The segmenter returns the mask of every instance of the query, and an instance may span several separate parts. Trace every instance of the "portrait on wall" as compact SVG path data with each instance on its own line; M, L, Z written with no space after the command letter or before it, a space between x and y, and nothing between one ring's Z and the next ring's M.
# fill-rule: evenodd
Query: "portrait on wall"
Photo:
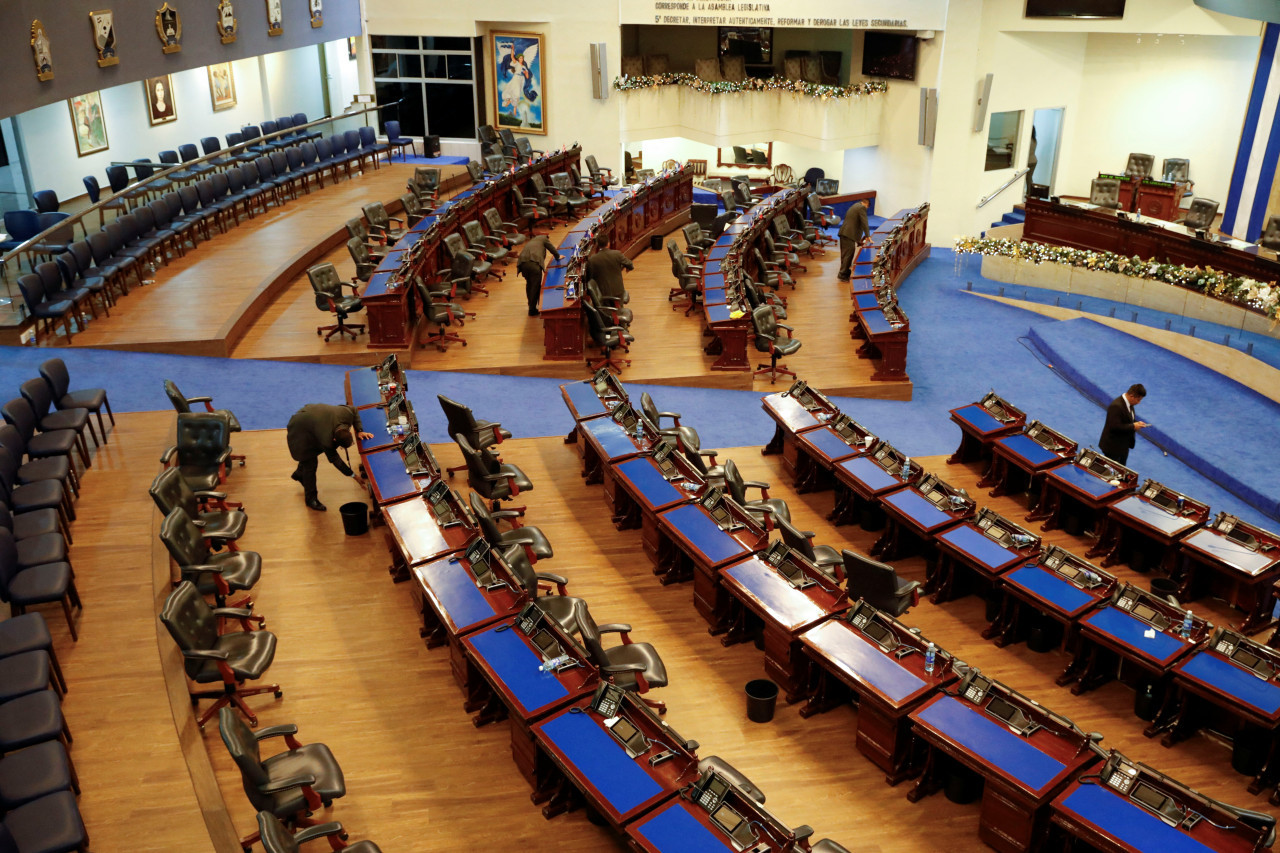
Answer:
M100 68L118 64L116 37L114 30L113 14L111 10L89 12L98 59L97 63Z
M166 54L181 52L182 23L179 13L166 2L156 12L155 23L156 31L162 45L162 52Z
M100 94L96 92L70 98L68 102L79 156L84 156L108 149L108 141Z
M217 18L216 23L222 44L236 42L238 25L232 0L219 0L216 10Z
M51 53L51 44L41 21L37 19L32 21L31 30L31 45L35 67L37 72L37 79L42 82L52 80L54 76Z
M494 102L496 106L497 126L515 129L527 134L546 134L545 73L546 40L543 35L535 33L492 32L491 36L492 76L494 83Z
M237 103L232 65L229 61L208 66L209 84L213 111L216 112L234 107Z
M273 36L278 36L283 34L283 21L282 0L265 0L267 10L268 30L268 35Z
M154 126L172 121L177 118L175 105L173 99L172 81L169 75L157 76L159 77L148 78L143 81L147 101L150 124Z
M354 61L357 59L357 45L355 37L348 37L347 42L349 54L349 60Z
M309 0L310 19L312 28L319 28L323 26L323 0Z

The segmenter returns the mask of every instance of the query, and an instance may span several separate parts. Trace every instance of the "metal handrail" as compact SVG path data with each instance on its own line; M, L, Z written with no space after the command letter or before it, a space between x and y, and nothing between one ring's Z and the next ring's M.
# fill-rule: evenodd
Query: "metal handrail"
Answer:
M1030 170L1030 166L1016 173L1005 183L993 192L979 201L977 205L979 209L983 207L1001 193L1027 174Z
M60 221L30 238L19 246L0 256L0 271L7 273L8 265L11 260L19 260L21 254L31 252L33 246L42 242L56 232L72 227L74 236L74 225L79 224L86 239L90 231L84 223L86 216L102 209L109 203L121 197L126 192L143 187L152 182L163 180L174 173L190 169L193 165L219 159L257 145L261 145L263 141L294 133L299 130L377 111L382 105L373 104L362 109L346 112L338 116L329 115L307 123L255 137L252 141L239 143L179 164L170 165L146 179L129 183L119 191L102 198L80 212ZM131 161L118 164L128 166L138 165ZM166 165L152 162L152 166Z

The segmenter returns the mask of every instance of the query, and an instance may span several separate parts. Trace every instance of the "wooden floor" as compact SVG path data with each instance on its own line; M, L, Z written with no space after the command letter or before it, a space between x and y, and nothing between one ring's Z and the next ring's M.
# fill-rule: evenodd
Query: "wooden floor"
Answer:
M446 651L423 648L408 587L390 583L381 529L361 537L344 537L336 508L361 496L354 483L322 464L319 495L331 509L323 514L304 509L280 431L239 433L235 447L249 457L226 484L233 498L244 501L251 520L242 545L263 554L263 578L253 596L280 643L270 677L283 685L284 699L251 698L263 726L296 722L303 740L327 742L344 768L349 793L325 816L342 821L355 839L374 838L386 851L491 848L554 853L621 849L611 837L577 812L545 822L510 759L507 723L474 729L450 674ZM503 456L532 477L527 521L544 529L557 554L539 567L569 576L571 593L589 600L598 619L632 622L635 639L655 644L670 673L668 722L683 735L702 741L701 754L722 754L767 792L771 809L792 825L807 823L854 851L978 851L978 805L958 806L939 795L914 806L853 748L854 711L849 706L803 721L796 707L781 706L770 725L746 721L742 685L763 673L763 654L749 644L723 648L694 611L690 584L660 587L640 547L638 531L616 532L609 523L601 486L584 486L573 447L551 437L505 443ZM157 662L169 639L156 622L147 578L153 512L144 494L172 423L172 413L118 415L119 426L87 477L72 553L86 606L80 643L71 645L55 611L48 614L72 689L65 704L84 790L80 803L96 850L205 850L211 848L184 769ZM1228 802L1274 812L1229 767L1229 748L1201 735L1168 750L1142 737L1130 689L1114 684L1077 698L1052 683L1066 659L1016 646L1001 650L977 636L984 624L981 601L970 597L938 607L925 601L904 618L946 649L1090 729L1102 731L1108 745ZM866 551L874 534L827 523L832 493L795 495L775 458L748 447L725 450L749 478L772 482L774 495L788 500L794 520L823 543ZM253 813L213 725L203 735L232 821L241 834L254 828ZM972 491L979 472L934 457L917 461ZM1221 625L1230 615L1221 602L1197 602L1194 609ZM1056 531L1046 538L1082 554L1089 542ZM897 564L904 577L923 578L923 563L916 557ZM458 463L456 447L434 447L443 464ZM1017 517L1017 503L1005 497L988 504ZM1141 578L1118 566L1123 579Z

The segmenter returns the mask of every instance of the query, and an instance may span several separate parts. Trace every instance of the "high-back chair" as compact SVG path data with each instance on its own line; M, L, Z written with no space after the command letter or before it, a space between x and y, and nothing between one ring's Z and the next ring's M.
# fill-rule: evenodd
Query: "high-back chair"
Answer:
M474 449L463 435L455 434L454 439L462 452L467 464L469 486L483 498L490 502L491 511L497 511L501 501L512 499L523 491L530 491L534 486L525 473L515 465L504 463L494 454Z
M22 383L19 388L21 396L28 404L41 432L47 432L59 430L69 430L76 433L78 443L84 456L87 457L87 443L85 436L86 429L93 438L95 447L101 446L101 442L94 428L87 409L74 407L61 409L53 409L52 391L42 378L36 377Z
M367 126L361 126L358 130L362 159L367 154L376 168L380 168L378 161L379 155L385 155L390 163L391 146L385 143L378 142L375 128Z
M483 165L474 159L468 161L466 165L466 169L473 184L477 184L482 183L485 179L485 173Z
M456 260L462 254L468 254L473 263L472 272L473 282L489 274L501 279L503 275L501 271L495 271L491 262L487 260L482 252L470 253L462 237L456 233L451 233L444 238L445 249L450 258ZM473 283L472 288L477 291L488 294L487 288Z
M603 188L607 188L618 183L618 179L614 178L611 169L599 166L596 158L594 154L588 154L583 158L592 181Z
M175 444L169 447L161 457L161 464L176 466L191 489L196 492L213 491L225 480L227 468L231 460L230 433L226 417L219 413L188 413L178 414Z
M548 211L553 220L557 215L567 221L569 214L569 205L565 196L556 188L547 186L543 177L540 173L534 172L530 177L530 186L536 195L539 204Z
M491 511L477 493L471 491L468 498L470 508L476 520L482 535L493 549L502 554L512 546L518 546L523 549L530 562L551 558L554 553L549 541L539 528L523 524L521 513L510 509ZM503 532L499 527L498 520L507 520L512 528Z
M1126 177L1130 177L1140 181L1151 176L1155 159L1153 155L1140 153L1130 153L1124 172Z
M631 626L623 623L597 625L584 601L579 604L577 617L578 635L589 656L600 672L602 678L636 694L646 704L662 713L666 710L665 703L649 699L645 695L650 689L667 686L668 678L664 663L652 645L632 641L630 637ZM619 633L623 644L608 649L604 647L601 636L606 633Z
M366 329L364 324L345 324L347 315L363 309L362 302L353 283L343 281L332 263L326 262L309 268L307 274L313 289L317 309L337 315L337 324L317 326L317 335L323 334L326 342L336 335L350 335L353 340ZM352 294L348 296L341 293L344 286L351 288Z
M782 541L791 549L798 552L836 584L844 581L843 558L840 551L829 545L814 545L812 540L816 534L810 531L802 531L792 525L790 519L775 516L773 520L780 534Z
M346 839L347 835L341 823L337 822L327 822L322 825L303 829L294 835L283 822L269 811L264 810L257 813L258 831L258 839L261 843L265 853L300 853L302 842L315 840L328 837L332 846L348 853L381 853L380 849L373 841L364 840L351 844L347 844L337 839Z
M1259 243L1262 247L1276 251L1280 251L1280 216L1271 216L1268 220L1260 238Z
M853 602L862 599L896 617L918 602L920 582L916 581L907 581L898 577L893 567L845 549L842 553L849 597Z
M790 521L789 507L784 499L772 498L768 494L769 484L761 481L748 481L744 480L734 461L727 458L723 464L724 478L726 489L730 497L751 514L753 518L768 530L772 528L775 517ZM762 495L756 500L749 500L747 493L748 488L758 489Z
M572 634L578 630L578 615L585 602L579 598L567 596L567 578L557 574L545 572L535 572L525 549L519 544L511 544L500 552L509 572L519 587L546 617L558 625L565 633ZM544 587L547 594L542 594Z
M420 346L433 345L443 353L447 342L457 342L466 345L465 339L459 334L445 329L455 324L464 325L466 313L461 307L452 301L453 296L451 288L435 289L424 279L418 278L416 285L422 303L424 307L425 319L436 326L436 331L419 339ZM469 288L471 282L469 259L461 278ZM446 284L456 286L457 281L449 280ZM452 277L452 269L446 274Z
M772 308L763 304L752 312L752 319L755 335L755 346L758 351L770 354L770 364L757 366L752 376L761 376L768 374L771 383L775 381L778 374L796 377L795 372L778 363L779 356L786 356L794 353L800 349L801 342L791 337L793 329L783 324L778 323ZM780 335L779 329L786 330L787 334L785 338Z
M576 217L582 216L589 205L589 199L567 172L559 172L551 174L552 184L555 189L564 200L569 214Z
M192 518L181 505L170 507L166 513L160 529L160 538L178 569L181 578L195 584L202 595L213 595L218 607L252 608L253 602L249 597L228 604L227 597L233 592L251 590L261 577L261 556L255 552L229 548L215 554L211 549L210 542L230 544L230 540L212 536ZM263 617L247 613L233 617L245 623L256 622L261 625L264 621Z
M416 195L406 192L399 197L406 224L410 229L421 220L426 213Z
M503 246L509 249L523 244L527 239L526 235L519 232L519 226L514 222L503 221L497 209L490 207L483 212L482 216L491 236L500 237Z
M382 202L376 201L363 205L362 211L369 226L370 234L389 245L394 243L405 234L405 229L401 227L395 227L392 223L403 227L405 221L401 218L392 217L388 214Z
M500 236L485 234L480 221L473 220L462 224L462 234L467 246L467 251L475 257L482 257L487 258L490 264L505 259L509 259L509 250Z
M367 244L357 237L350 237L346 242L347 249L356 267L356 278L363 282L368 282L377 266L377 262L373 258L369 251Z
M447 422L447 433L451 435L463 435L471 446L477 450L483 451L512 437L511 432L501 427L501 422L492 422L475 418L471 408L438 393L437 398ZM465 466L448 469L451 476L454 471L465 470Z
M534 199L527 199L519 188L513 184L511 189L513 205L517 215L525 219L526 225L531 235L533 232L534 224L541 220L549 218L548 210L542 206Z
M484 168L486 173L490 176L496 177L502 173L506 166L506 161L500 153L489 154L484 156Z
M1090 204L1105 209L1117 209L1121 206L1119 200L1120 186L1120 181L1112 178L1094 178L1091 183Z
M1219 202L1198 197L1193 200L1183 223L1189 229L1207 231L1212 228L1219 208Z
M634 341L634 336L623 327L606 323L603 314L589 303L584 302L581 307L587 319L588 333L592 341L601 351L601 357L594 361L588 356L586 360L588 367L593 372L603 367L607 367L620 373L622 366L630 366L631 360L627 358L614 359L613 353L617 348L629 353L629 343Z
M237 547L233 544L243 533L247 524L247 516L237 503L233 505L227 501L223 492L202 492L198 494L189 487L177 468L164 468L153 481L149 489L149 493L160 512L166 517L176 508L182 508L189 518L198 523L200 536L215 543L224 543L233 549Z

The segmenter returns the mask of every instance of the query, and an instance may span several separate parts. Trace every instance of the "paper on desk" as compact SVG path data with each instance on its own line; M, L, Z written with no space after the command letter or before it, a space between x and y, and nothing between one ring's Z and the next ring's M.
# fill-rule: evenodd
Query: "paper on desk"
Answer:
M1149 628L1144 631L1143 637L1150 639L1155 638L1156 634L1156 630Z

